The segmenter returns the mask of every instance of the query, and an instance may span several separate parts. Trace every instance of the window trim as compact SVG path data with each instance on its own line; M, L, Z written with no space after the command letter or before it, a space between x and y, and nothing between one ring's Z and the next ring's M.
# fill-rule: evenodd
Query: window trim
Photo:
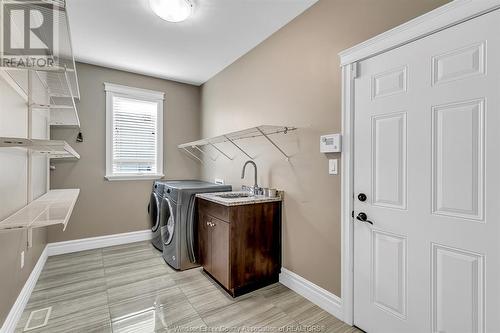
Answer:
M163 162L163 113L165 96L164 92L150 90L109 83L104 83L106 98L106 167L105 178L109 181L140 180L152 180L159 179L164 177ZM113 154L112 149L113 132L111 128L113 123L113 98L115 96L142 100L157 103L157 124L158 128L157 145L157 174L148 173L114 174L112 168L113 162L112 158Z

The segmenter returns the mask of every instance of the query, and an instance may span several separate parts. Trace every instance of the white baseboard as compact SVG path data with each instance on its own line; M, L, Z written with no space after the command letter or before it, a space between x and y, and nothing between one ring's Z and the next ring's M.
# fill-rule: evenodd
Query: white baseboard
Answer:
M298 275L282 267L279 279L280 283L281 283L310 301L337 318L343 321L343 310L342 299L328 291L320 287Z
M82 239L67 241L52 243L48 243L48 256L51 256L76 252L87 250L102 248L118 245L150 240L152 238L152 234L151 230L139 231L126 233L103 236Z
M48 246L46 246L39 258L37 262L25 284L17 298L2 326L0 330L1 333L13 333L28 301L42 271L48 256Z

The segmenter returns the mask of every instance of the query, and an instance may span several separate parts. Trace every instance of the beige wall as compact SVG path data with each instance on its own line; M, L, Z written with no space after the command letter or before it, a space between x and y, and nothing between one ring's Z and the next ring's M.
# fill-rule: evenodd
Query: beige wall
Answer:
M105 171L105 95L103 82L107 82L160 91L165 92L164 119L164 172L167 179L199 178L199 166L176 148L177 144L199 138L200 125L200 88L193 86L86 64L77 63L81 96L81 100L77 105L79 112L84 139L84 143L75 143L77 131L70 129L57 129L52 131L52 139L63 139L72 144L81 156L80 160L76 162L58 163L51 175L51 188L81 188L80 196L65 233L54 227L49 229L49 242L54 242L149 229L148 215L146 210L153 181L118 181L110 182L104 179Z
M202 136L210 136L261 124L293 125L300 128L297 132L278 138L285 148L294 155L289 163L260 139L241 143L253 154L258 156L255 160L259 167L259 184L285 189L283 246L285 267L326 289L340 296L340 176L328 176L328 158L340 158L338 154L326 155L319 153L319 135L341 131L341 75L337 53L347 48L444 4L447 0L320 0L319 2L275 34L202 86ZM239 177L244 158L240 155L235 161L229 162L220 157L215 163L207 162L202 172L205 179L211 180L215 177L225 178L226 182L239 186L242 182ZM253 183L249 175L245 183Z
M27 232L23 230L0 230L0 328L37 262L47 242L47 231L44 227L33 231L33 244L32 248L27 248ZM27 174L28 170L28 155L26 150L11 148L1 148L0 153L0 221L9 216L27 204L29 191ZM26 137L28 132L28 110L26 100L21 97L4 79L0 78L0 136L13 137ZM33 163L32 192L35 197L45 193L47 180L47 166L45 156L33 156ZM32 135L38 138L45 138L47 134L47 128L45 120L47 115L46 111L37 111L32 114L34 120ZM21 254L24 250L25 256L25 264L21 269ZM17 73L22 76L27 73Z

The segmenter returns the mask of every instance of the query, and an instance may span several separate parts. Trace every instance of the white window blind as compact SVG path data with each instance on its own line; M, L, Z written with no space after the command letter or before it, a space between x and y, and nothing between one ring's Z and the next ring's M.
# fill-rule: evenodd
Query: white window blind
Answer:
M107 100L107 141L107 157L106 178L110 180L139 179L144 178L153 179L163 177L162 162L162 127L163 93L153 92L135 88L106 84Z
M157 173L157 103L114 96L113 99L113 161L113 173Z

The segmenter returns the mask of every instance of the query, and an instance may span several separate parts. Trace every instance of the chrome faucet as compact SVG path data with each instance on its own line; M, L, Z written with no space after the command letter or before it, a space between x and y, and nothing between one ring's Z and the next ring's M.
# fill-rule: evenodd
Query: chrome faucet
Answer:
M244 165L242 171L241 179L244 179L245 175L246 166L251 163L254 167L255 174L254 175L254 185L252 189L253 194L256 195L260 194L260 189L257 183L257 166L255 162L248 160Z

